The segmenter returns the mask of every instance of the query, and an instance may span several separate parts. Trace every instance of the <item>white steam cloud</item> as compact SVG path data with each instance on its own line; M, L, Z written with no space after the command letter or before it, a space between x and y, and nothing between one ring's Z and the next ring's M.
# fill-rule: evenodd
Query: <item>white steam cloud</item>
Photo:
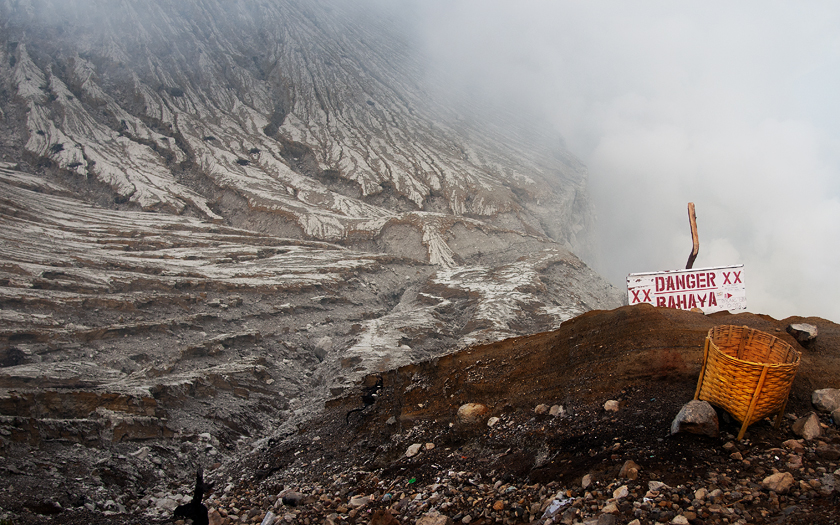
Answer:
M430 60L446 79L485 104L512 107L546 121L564 136L569 149L589 166L591 191L598 212L600 256L593 266L617 286L624 287L627 273L684 268L691 246L686 207L689 200L696 204L701 245L695 267L745 263L748 310L781 318L793 315L814 315L840 322L840 31L840 5L829 2L607 2L459 0L443 1L418 0L401 4L417 25L416 37Z

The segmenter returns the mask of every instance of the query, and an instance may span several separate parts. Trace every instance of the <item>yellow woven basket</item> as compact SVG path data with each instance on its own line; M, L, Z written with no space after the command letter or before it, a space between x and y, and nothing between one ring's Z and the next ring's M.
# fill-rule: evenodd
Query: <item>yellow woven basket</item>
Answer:
M741 440L748 426L770 415L776 415L775 427L779 427L793 381L800 362L800 353L783 341L769 334L743 326L724 325L711 328L705 341L703 366L699 377L694 399L704 400L725 410L743 425L736 439Z

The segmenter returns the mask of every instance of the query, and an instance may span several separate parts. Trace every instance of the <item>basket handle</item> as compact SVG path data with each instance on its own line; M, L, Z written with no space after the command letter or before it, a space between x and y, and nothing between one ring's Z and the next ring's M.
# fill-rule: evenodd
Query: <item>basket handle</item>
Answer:
M704 349L703 365L699 376L694 398L696 401L699 397L703 381L705 375L708 357L709 352L710 338L707 336L705 340Z
M747 428L751 423L751 419L755 410L769 367L770 366L764 365L762 371L762 372L752 397L752 399L748 410L737 438L738 442L742 439L745 433Z

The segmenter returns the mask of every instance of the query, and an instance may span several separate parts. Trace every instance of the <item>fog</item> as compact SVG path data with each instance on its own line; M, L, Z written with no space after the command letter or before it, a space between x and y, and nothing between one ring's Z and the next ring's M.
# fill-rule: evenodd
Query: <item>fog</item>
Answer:
M684 268L692 245L686 203L695 202L701 247L694 268L744 263L749 311L781 318L793 315L813 315L840 321L840 90L840 6L829 2L789 3L767 2L602 2L461 0L456 2L419 0L401 4L416 24L416 41L446 83L484 105L505 107L546 123L564 136L567 147L589 166L591 194L597 209L598 258L589 262L615 285L625 289L627 273Z

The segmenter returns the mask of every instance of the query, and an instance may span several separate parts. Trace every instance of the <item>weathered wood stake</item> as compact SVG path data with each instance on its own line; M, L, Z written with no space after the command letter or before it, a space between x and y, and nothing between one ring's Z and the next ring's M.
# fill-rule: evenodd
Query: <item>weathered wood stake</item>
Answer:
M699 252L699 239L696 221L695 206L693 202L688 202L688 213L690 225L693 244L693 247L686 265L686 269L692 269L695 260Z

